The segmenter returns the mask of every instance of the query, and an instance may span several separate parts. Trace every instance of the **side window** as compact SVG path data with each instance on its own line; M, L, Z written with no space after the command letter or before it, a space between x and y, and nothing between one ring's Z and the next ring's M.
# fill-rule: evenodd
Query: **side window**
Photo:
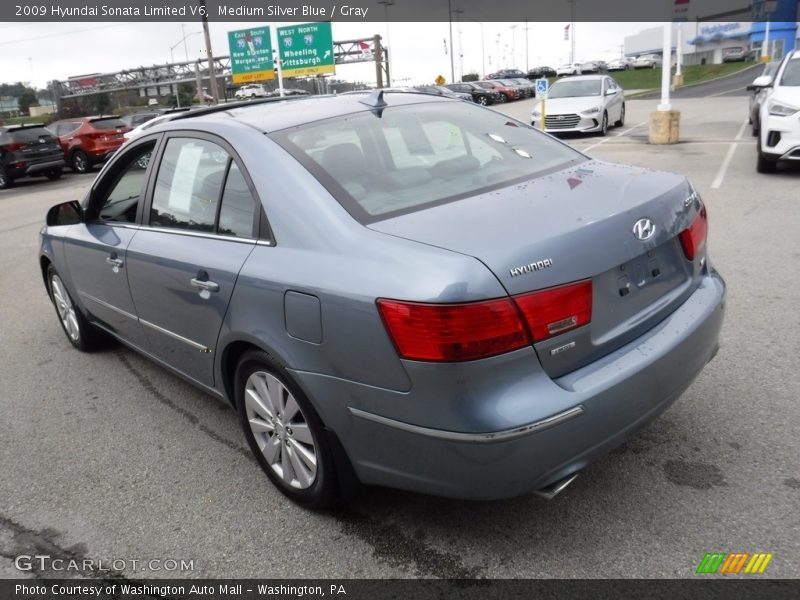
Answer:
M253 226L256 209L256 204L245 179L241 171L235 162L231 162L223 193L218 226L218 234L249 238L253 238Z
M230 157L228 153L215 143L200 139L186 138L170 138L167 143L159 168L150 213L149 225L154 226L210 232L214 231L215 218L226 171Z
M96 189L101 199L96 206L96 218L105 222L133 223L136 219L137 206L141 196L148 164L156 142L152 142L129 152L121 161L117 168L107 174L106 178L100 182Z

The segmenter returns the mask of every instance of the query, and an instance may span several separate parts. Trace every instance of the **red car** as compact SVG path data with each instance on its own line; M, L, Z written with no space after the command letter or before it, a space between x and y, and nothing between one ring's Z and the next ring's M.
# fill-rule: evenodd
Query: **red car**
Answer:
M480 86L484 88L501 94L503 98L503 101L511 101L520 99L522 95L518 88L511 88L494 80L486 80L475 82Z
M84 173L90 171L94 165L101 163L108 159L124 142L124 134L131 130L131 127L115 115L104 115L60 120L53 123L47 128L58 137L67 164L77 173Z

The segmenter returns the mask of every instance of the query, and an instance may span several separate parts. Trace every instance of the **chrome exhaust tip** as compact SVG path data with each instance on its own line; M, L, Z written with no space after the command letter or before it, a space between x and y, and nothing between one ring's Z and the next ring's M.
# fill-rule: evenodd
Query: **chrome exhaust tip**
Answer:
M537 495L548 500L552 499L563 491L578 477L578 473L576 472L546 487L534 492Z

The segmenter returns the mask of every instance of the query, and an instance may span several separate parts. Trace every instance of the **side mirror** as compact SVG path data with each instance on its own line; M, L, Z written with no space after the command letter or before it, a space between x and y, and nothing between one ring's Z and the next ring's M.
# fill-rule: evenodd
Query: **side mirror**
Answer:
M617 91L616 89L607 89L605 93L606 96L613 95L614 95L618 92Z
M772 86L772 77L767 75L763 75L754 79L753 83L745 88L749 91L753 91L757 89L764 88Z
M49 210L46 217L46 222L47 226L55 226L74 225L83 222L84 215L82 207L78 201L70 201L53 206Z

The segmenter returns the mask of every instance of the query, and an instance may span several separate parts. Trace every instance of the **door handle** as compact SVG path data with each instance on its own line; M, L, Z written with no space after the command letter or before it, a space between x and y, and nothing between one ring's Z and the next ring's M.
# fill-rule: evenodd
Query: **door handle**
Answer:
M124 261L122 259L110 257L106 257L106 262L116 268L120 268L124 265Z
M200 280L196 278L192 278L190 281L191 285L194 287L211 292L218 292L220 288L219 284L215 282L211 281L204 280Z

